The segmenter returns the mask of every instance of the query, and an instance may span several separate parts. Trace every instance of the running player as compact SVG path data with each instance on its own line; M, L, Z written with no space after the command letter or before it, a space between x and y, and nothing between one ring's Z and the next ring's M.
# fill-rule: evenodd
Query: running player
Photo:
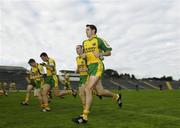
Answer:
M40 65L44 65L42 66L46 67L46 75L44 79L44 84L42 93L44 105L43 105L44 107L42 111L45 112L49 111L51 110L48 103L48 93L52 88L55 96L59 96L61 97L65 95L70 94L77 95L75 94L77 93L72 90L64 90L60 92L59 90L58 81L57 75L56 72L56 64L54 59L48 57L47 53L43 52L40 56L43 61L45 61Z
M4 96L2 95L8 96L8 94L4 87L2 83L0 81L0 96Z
M79 124L86 123L87 123L88 119L88 117L93 98L92 93L93 89L95 89L98 93L99 94L103 96L111 97L116 100L120 108L122 105L121 96L120 94L116 94L110 91L103 88L101 79L104 69L104 65L101 58L105 56L110 56L112 48L102 39L96 36L97 30L96 26L94 25L86 25L86 34L88 38L88 39L83 42L84 55L80 55L84 58L86 58L88 67L89 78L87 82L87 84L85 88L85 97L86 95L85 103L85 107L83 111L83 115L77 118L73 119L74 122Z
M26 95L25 100L20 104L24 105L28 105L30 96L31 95L31 91L34 89L32 88L36 89L36 94L38 98L41 105L41 107L43 107L42 96L41 92L41 88L43 84L43 80L44 72L43 68L40 64L36 63L37 62L33 59L30 59L28 62L28 63L31 67L31 69L28 75L28 78L27 79L28 83Z
M83 54L83 50L82 45L77 45L76 47L76 51L78 55L76 58L77 67L76 72L80 74L80 80L78 85L79 89L79 96L80 96L83 108L84 110L85 106L85 85L88 79L88 70L86 60L80 56Z
M63 83L64 87L64 90L71 90L70 81L70 77L68 73L64 73L64 79Z

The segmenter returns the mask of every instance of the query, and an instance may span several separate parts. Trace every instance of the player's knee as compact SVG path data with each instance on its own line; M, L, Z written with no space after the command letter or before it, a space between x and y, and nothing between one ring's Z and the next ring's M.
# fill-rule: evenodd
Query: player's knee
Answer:
M86 87L85 88L85 92L93 91L92 90L92 88L88 86Z
M29 94L31 92L28 88L27 91Z
M29 89L28 87L27 92L30 93L31 91L30 87Z
M41 99L41 95L39 94L37 94L38 99Z
M59 96L59 93L58 92L54 92L54 96L57 96L55 97Z
M48 94L47 90L43 90L42 93L43 96L46 96Z
M30 85L29 87L28 85L27 90L30 91L32 87Z
M96 90L98 95L102 95L104 91L103 89L100 89Z
M80 97L84 96L84 90L79 90L79 95Z

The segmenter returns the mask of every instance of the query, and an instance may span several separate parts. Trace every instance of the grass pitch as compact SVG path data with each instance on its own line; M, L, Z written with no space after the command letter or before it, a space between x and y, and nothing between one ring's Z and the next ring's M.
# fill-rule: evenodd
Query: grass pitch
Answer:
M79 96L76 99L71 96L66 96L64 100L58 97L54 97L51 105L52 111L50 112L44 113L40 111L38 101L35 97L31 98L29 106L21 106L20 102L24 99L25 93L16 92L10 93L8 97L2 96L0 98L0 128L180 128L180 90L163 91L151 90L139 91L139 92L131 90L125 90L121 91L123 98L123 105L122 109L119 109L116 102L112 101L112 99L108 98L98 99L95 95L94 99L93 104L89 118L89 122L84 125L79 125L75 124L70 120L74 117L78 116L82 111Z

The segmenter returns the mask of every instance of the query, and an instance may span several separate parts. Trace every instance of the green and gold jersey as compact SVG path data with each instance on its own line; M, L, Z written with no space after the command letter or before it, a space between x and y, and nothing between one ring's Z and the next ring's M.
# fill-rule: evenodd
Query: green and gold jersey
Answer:
M93 52L100 53L108 51L111 51L112 49L104 40L100 38L95 35L94 35L92 39L85 40L83 43L84 52L86 56L87 61L87 65L94 63L98 63L99 62L103 60L100 58L98 58L94 56Z
M43 75L41 74L44 74L44 70L42 65L38 64L37 63L36 67L31 67L30 79L32 79L32 77L38 77L33 80L41 80L41 78L37 76Z
M65 83L69 83L70 81L70 76L66 74L64 76L64 81Z
M89 69L87 67L87 63L85 59L84 60L81 56L77 56L79 57L76 57L77 68L80 69L85 70ZM88 72L86 71L80 71L79 73L81 76L88 75Z
M46 70L47 76L51 76L56 75L56 64L54 59L49 58L49 61L48 59ZM50 69L53 68L53 70ZM49 68L50 67L52 68Z

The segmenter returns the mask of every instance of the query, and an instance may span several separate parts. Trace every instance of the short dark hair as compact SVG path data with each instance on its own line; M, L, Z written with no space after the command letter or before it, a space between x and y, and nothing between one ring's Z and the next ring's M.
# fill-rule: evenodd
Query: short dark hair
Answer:
M91 24L87 24L86 27L89 27L93 30L95 30L95 35L97 32L97 27L95 25Z
M84 47L81 45L76 45L78 46L82 48Z
M48 56L47 53L44 52L40 54L40 57L44 56L44 57Z
M30 64L35 62L35 60L31 58L32 59L29 59L28 63Z

